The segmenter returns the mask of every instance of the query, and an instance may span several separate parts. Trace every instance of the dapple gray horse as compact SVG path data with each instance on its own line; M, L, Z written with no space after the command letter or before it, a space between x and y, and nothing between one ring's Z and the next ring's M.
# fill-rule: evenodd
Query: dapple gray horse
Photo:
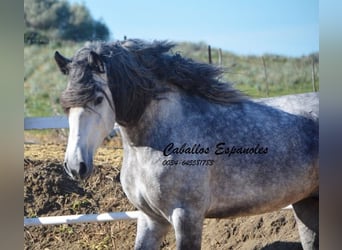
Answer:
M55 59L61 71L69 76L68 85L61 97L61 103L68 115L70 129L65 159L65 170L73 179L85 179L91 174L93 167L93 157L97 148L112 129L115 121L119 124L123 142L124 155L120 179L128 199L142 212L138 220L135 249L158 249L162 238L172 225L175 231L177 249L200 249L203 218L224 218L259 214L277 210L288 205L293 205L304 249L318 249L318 107L307 103L309 111L304 107L297 109L292 106L282 107L286 111L266 105L282 106L277 99L254 101L250 100L229 84L218 80L223 70L214 66L196 62L168 51L175 45L164 41L146 42L139 40L128 40L123 42L107 43L96 42L88 43L69 59L56 52Z
M311 93L307 93L288 95L277 97L264 98L256 99L254 101L268 105L274 107L272 108L277 108L289 113L303 116L318 120L319 114L319 95L316 91Z

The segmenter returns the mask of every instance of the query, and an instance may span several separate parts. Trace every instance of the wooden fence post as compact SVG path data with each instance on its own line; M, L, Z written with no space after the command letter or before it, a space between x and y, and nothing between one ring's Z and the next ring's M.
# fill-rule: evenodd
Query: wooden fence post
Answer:
M267 69L265 59L263 55L262 57L263 65L264 69L264 73L266 85L266 96L269 97L269 87L268 80Z
M209 64L212 64L211 49L211 47L209 44L208 47L208 54Z
M222 63L222 52L221 48L219 48L218 53L218 63L221 67Z
M311 73L312 79L312 83L313 91L316 92L317 92L316 86L315 83L315 63L314 56L311 57L312 61L312 75Z

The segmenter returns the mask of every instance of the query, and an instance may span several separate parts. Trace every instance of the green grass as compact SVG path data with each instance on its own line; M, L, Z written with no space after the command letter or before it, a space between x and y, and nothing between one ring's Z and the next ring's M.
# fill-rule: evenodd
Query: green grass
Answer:
M226 71L222 79L233 83L235 87L241 90L252 97L266 97L266 79L264 70L263 59L266 65L269 96L276 96L288 94L308 92L312 91L311 75L312 67L312 57L308 56L296 58L271 55L264 55L263 57L251 56L239 56L223 50L222 65ZM67 77L61 74L58 69L53 58L55 50L59 50L64 55L68 57L72 56L76 50L83 46L83 43L69 43L52 43L42 46L35 45L31 46L25 46L24 51L24 66L25 70L24 81L24 85L25 107L24 112L25 116L47 116L63 114L59 101L60 94L66 86L67 82ZM204 62L208 62L207 49L207 45L202 42L198 43L181 43L173 49L173 52L179 52L184 56L193 58L195 60ZM213 48L212 53L213 63L218 63L218 49ZM317 90L319 88L319 63L315 64ZM313 55L318 57L318 54Z
M24 65L25 71L24 80L25 116L48 116L62 114L63 112L59 104L59 98L61 93L66 86L67 82L67 77L61 74L56 65L53 57L56 50L61 50L65 56L72 56L75 50L83 44L72 44L70 43L65 46L58 45L36 46L38 45L30 46L25 46L24 51Z

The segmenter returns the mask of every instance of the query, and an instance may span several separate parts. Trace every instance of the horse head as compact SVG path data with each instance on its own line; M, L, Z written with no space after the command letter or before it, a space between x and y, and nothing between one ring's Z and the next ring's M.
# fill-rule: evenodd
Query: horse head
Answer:
M63 56L57 52L55 54L55 60L60 70L63 74L68 75L68 84L66 89L62 94L61 99L61 103L68 116L69 126L69 132L67 148L65 155L64 166L66 172L72 179L85 179L91 175L93 168L93 157L98 147L106 136L112 131L115 121L115 114L112 97L111 93L108 86L105 64L97 53L89 49L78 51L74 57L70 59Z

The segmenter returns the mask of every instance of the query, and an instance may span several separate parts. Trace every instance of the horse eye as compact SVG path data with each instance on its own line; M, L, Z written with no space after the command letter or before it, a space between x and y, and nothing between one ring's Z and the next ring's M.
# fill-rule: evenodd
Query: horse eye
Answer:
M104 97L100 96L96 98L94 102L94 104L95 106L101 104L103 100L103 98Z

